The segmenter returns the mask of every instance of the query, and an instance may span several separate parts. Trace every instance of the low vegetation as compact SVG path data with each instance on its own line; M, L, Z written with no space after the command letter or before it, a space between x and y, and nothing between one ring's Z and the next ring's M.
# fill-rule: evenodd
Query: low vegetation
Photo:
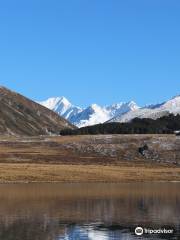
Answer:
M119 123L115 122L109 123L99 124L95 125L72 130L73 129L65 129L60 132L61 135L84 135L91 134L89 135L96 134L170 134L174 133L174 131L180 130L180 115L176 115L170 114L170 115L159 118L155 120L151 119L142 119L136 118L131 121L132 122L123 123Z

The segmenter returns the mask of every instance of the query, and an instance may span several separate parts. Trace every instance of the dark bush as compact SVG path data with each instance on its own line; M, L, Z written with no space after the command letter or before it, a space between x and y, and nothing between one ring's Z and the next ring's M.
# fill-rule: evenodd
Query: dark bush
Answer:
M165 116L155 120L151 119L142 119L136 118L131 121L132 122L122 123L107 123L84 127L77 129L72 130L68 129L63 130L59 133L62 135L71 135L100 134L169 134L174 133L174 131L180 130L180 115L175 115L171 114L167 116Z

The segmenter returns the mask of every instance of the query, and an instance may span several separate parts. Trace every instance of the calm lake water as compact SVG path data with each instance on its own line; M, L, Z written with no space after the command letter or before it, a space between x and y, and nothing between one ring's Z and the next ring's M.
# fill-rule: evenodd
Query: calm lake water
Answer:
M96 184L61 184L14 184L0 185L0 240L76 240L80 239L85 240L109 240L118 239L123 240L146 239L180 239L180 183L152 183ZM170 234L144 234L141 236L136 236L134 232L137 226L149 229L172 229L174 232Z

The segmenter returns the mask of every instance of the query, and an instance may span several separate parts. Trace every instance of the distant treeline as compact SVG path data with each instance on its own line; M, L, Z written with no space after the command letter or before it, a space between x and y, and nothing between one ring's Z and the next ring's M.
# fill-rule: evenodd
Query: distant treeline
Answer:
M96 125L84 127L77 129L72 130L70 129L65 129L60 132L61 135L78 135L99 134L170 134L177 130L180 130L180 115L176 115L170 114L170 115L159 118L155 120L151 119L142 119L136 118L131 121L132 122L122 123L116 123L118 122L110 123L98 124Z

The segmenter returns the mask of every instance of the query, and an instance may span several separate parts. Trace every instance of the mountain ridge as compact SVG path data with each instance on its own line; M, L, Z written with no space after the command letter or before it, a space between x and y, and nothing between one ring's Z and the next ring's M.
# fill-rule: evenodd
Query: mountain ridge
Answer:
M48 100L40 102L39 103L56 112L61 116L62 116L78 127L82 127L89 126L96 124L108 122L126 122L130 121L135 118L147 118L156 119L165 116L172 113L175 114L180 113L180 95L177 95L169 100L165 101L161 103L146 105L143 107L139 107L134 101L124 102L115 103L110 105L105 106L101 106L95 103L85 108L81 108L70 103L65 97L61 97L51 98L49 99L54 99L55 104L52 106L50 106Z
M82 127L99 123L102 123L107 121L117 115L125 113L131 110L135 110L139 108L139 106L133 101L116 103L111 105L103 106L101 106L97 104L96 103L92 104L86 108L81 108L72 104L64 97L56 97L52 98L49 98L45 101L37 102L48 108L54 111L63 117L70 121L70 122L78 127Z
M180 96L175 96L169 100L165 101L162 103L154 105L146 106L138 109L132 112L129 112L125 114L117 116L109 121L110 122L128 122L134 119L135 118L142 118L140 119L147 118L154 119L154 120L167 115L172 114L176 115L176 114L180 113Z

